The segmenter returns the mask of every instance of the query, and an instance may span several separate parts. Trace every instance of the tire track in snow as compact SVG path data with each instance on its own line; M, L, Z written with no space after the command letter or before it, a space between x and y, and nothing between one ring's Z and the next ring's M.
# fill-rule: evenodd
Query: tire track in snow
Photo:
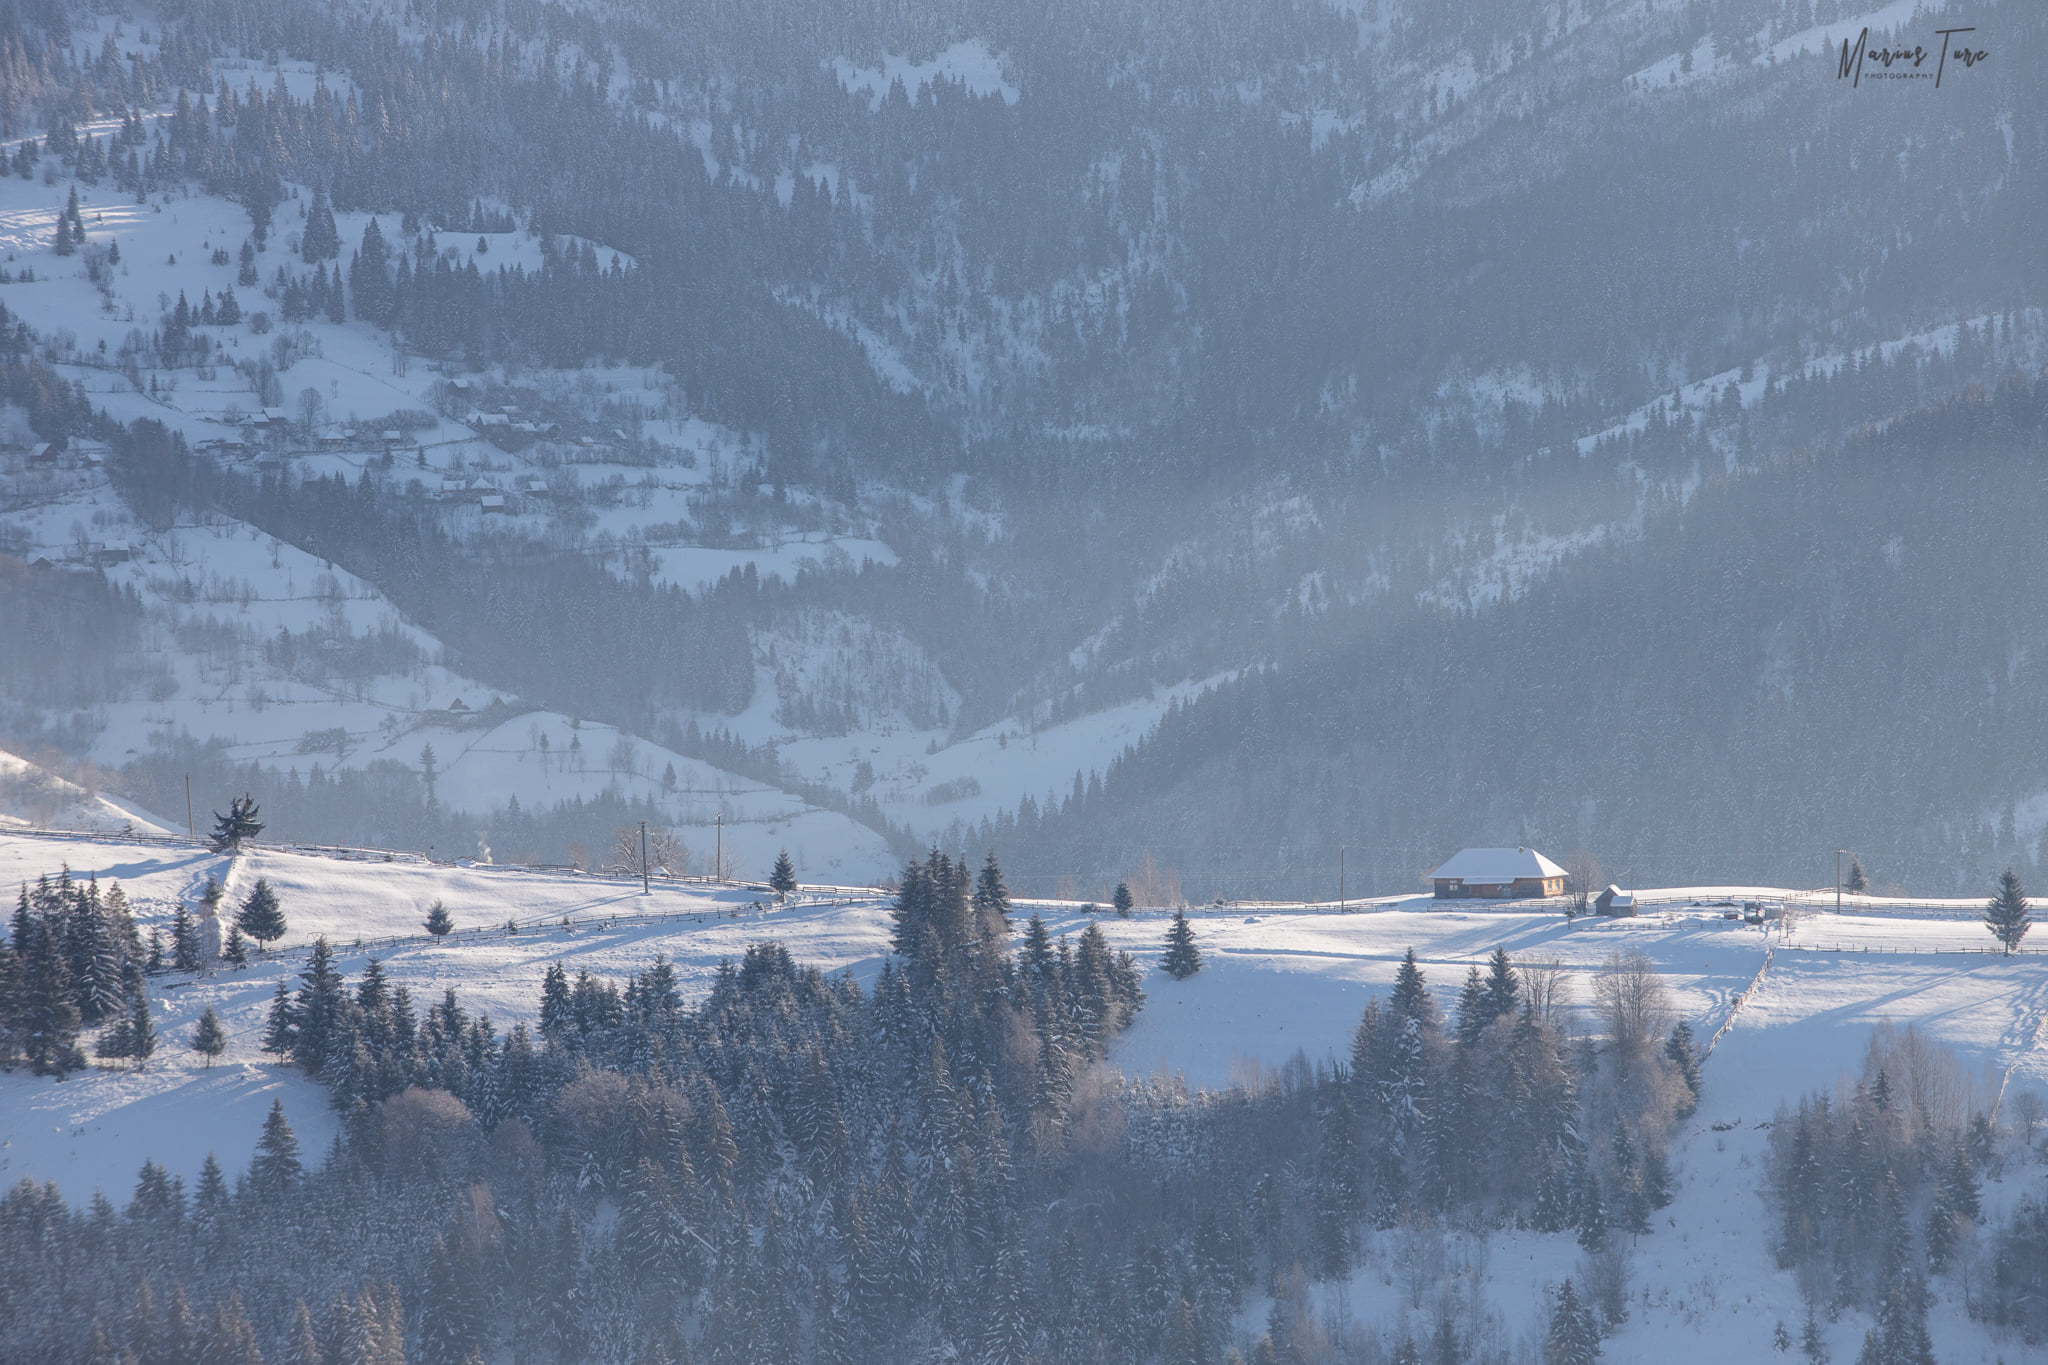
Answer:
M2048 979L2023 988L2018 993L2014 1024L2000 1040L2000 1047L2010 1049L2012 1054L2001 1069L1999 1089L1992 1106L1992 1117L1996 1119L2014 1071L2027 1055L2041 1047L2044 1030L2048 1030Z

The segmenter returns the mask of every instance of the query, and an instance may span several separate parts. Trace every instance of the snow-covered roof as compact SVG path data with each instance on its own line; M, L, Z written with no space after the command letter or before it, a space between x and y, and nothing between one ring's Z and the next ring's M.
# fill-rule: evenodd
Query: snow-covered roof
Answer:
M1461 851L1431 873L1432 879L1452 879L1474 884L1505 884L1520 879L1543 879L1565 877L1565 870L1535 850L1523 848L1468 848Z

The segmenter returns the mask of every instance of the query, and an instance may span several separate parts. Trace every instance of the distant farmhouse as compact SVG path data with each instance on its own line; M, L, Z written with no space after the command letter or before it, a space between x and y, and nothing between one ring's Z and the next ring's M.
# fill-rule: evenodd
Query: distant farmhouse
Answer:
M1565 870L1535 850L1524 848L1465 848L1431 873L1436 899L1537 897L1563 894L1566 875Z

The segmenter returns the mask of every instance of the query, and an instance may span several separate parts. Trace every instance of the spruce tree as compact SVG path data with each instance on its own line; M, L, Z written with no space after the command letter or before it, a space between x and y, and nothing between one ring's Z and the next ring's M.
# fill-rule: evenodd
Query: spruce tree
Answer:
M237 914L236 925L242 932L267 947L269 943L283 936L287 927L277 895L265 878L259 878Z
M132 1054L129 1017L124 1015L117 1018L103 1029L94 1047L94 1055L103 1060L121 1060L129 1058Z
M1126 882L1119 881L1112 896L1112 905L1118 918L1128 918L1134 906L1134 898Z
M360 247L352 258L349 282L355 300L357 317L382 326L390 321L392 284L389 272L390 250L376 218L372 217L365 227Z
M1425 1032L1434 1032L1440 1025L1440 1016L1437 1005L1427 989L1425 976L1420 969L1414 951L1411 947L1406 952L1397 972L1395 985L1391 995L1391 1006L1401 1018L1414 1020Z
M306 967L300 973L301 986L293 1003L293 1059L311 1074L318 1075L334 1050L347 1044L344 1027L351 1002L345 993L343 975L334 968L332 949L323 935L316 940Z
M1184 912L1177 908L1166 939L1166 948L1161 965L1166 972L1177 980L1182 980L1199 972L1201 965L1201 954Z
M258 807L252 796L245 793L242 797L231 799L229 812L225 815L215 812L215 828L209 840L215 853L239 853L243 841L254 839L266 826L257 820Z
M311 1314L302 1298L297 1303L287 1335L282 1359L283 1365L328 1365L328 1358L316 1335Z
M2017 949L2031 927L2030 908L2020 881L2013 869L2009 868L2000 876L1997 892L1986 907L1984 922L1987 928L2000 942L2006 955L2010 955Z
M1567 1278L1561 1287L1553 1307L1549 1329L1544 1342L1545 1365L1592 1365L1601 1358L1600 1330L1592 1308L1580 1298L1571 1280Z
M138 984L129 1002L129 1009L105 1028L93 1053L108 1059L126 1058L141 1067L156 1051L156 1023L150 1019L150 995Z
M189 971L198 970L202 964L197 922L181 902L174 913L171 936L172 948L172 965L176 970Z
M28 951L23 954L22 975L25 983L19 1029L21 1051L36 1074L61 1078L70 1072L84 1069L88 1063L77 1042L82 1020L74 997L69 966L55 933L46 921L37 919L29 936Z
M315 195L306 217L306 225L301 238L301 256L307 263L315 264L336 258L340 249L340 240L326 190L322 188L315 190Z
M995 854L992 850L988 853L983 867L977 875L971 900L979 931L985 939L1005 938L1010 931L1011 898Z
M230 927L223 950L223 959L231 966L238 969L245 968L248 964L247 942L239 924Z
M125 1022L126 1056L134 1060L139 1066L147 1062L156 1049L159 1040L154 1028L145 990L138 985L131 995L130 1006Z
M1852 858L1844 889L1849 893L1860 895L1868 891L1868 880L1860 860Z
M1495 1018L1510 1016L1519 1009L1521 1002L1520 980L1504 947L1497 946L1490 959L1487 983L1490 1010Z
M1460 1045L1468 1048L1477 1044L1494 1017L1486 985L1477 968L1468 967L1468 974L1457 1004L1457 1037Z
M1598 1252L1606 1246L1609 1227L1608 1209L1598 1179L1589 1169L1585 1174L1576 1199L1578 1242L1583 1249L1590 1253Z
M224 1052L227 1040L223 1026L215 1009L210 1005L205 1008L195 1027L190 1046L192 1050L205 1056L209 1067Z
M201 1357L206 1365L264 1365L264 1359L254 1330L247 1317L238 1291L231 1289L226 1299L215 1304L208 1327L206 1344Z
M297 1044L296 1010L287 981L280 977L270 1008L261 1042L261 1049L273 1054L281 1061L293 1052Z
M793 863L787 850L783 849L778 854L773 865L769 882L771 889L784 897L796 890L798 884Z
M1831 1354L1824 1334L1820 1328L1812 1308L1809 1306L1807 1317L1801 1336L1801 1350L1810 1365L1829 1365Z
M21 956L6 939L0 939L0 1071L11 1071L21 1058L21 1018L25 1007L26 989Z
M281 1196L294 1188L303 1173L297 1139L286 1119L280 1100L275 1099L263 1125L247 1177L248 1188L260 1198Z
M440 899L436 899L430 906L424 925L428 933L436 937L446 936L453 931L454 927L452 916Z

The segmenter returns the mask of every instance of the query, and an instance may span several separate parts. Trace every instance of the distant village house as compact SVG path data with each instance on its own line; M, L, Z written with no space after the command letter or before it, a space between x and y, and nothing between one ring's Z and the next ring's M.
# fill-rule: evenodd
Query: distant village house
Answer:
M1466 848L1431 873L1436 899L1484 898L1497 899L1562 895L1566 877L1564 869L1533 849L1519 848Z

